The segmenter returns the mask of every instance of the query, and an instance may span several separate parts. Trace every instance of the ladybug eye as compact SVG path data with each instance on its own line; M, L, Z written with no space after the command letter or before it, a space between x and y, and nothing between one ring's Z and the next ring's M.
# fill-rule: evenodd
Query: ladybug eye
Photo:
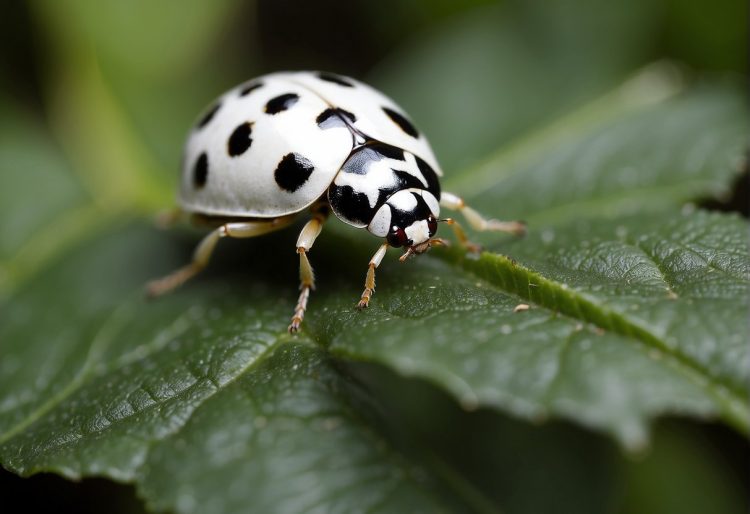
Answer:
M401 247L409 244L409 240L404 229L394 226L392 230L389 234L387 238L388 244L393 247Z
M438 226L437 221L434 216L430 215L427 220L428 224L429 233L430 237L434 236L437 230Z

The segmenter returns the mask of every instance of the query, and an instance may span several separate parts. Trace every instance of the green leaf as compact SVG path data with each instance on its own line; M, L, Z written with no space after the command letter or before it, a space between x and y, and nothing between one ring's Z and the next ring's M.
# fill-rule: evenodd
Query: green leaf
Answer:
M141 88L124 85L113 64L136 65L82 14L84 40L101 42L98 56L80 51L77 33L65 28L59 11L49 10L52 21L70 40L71 76L63 75L52 118L79 176L97 205L77 204L83 188L51 170L65 167L56 156L40 172L60 179L60 202L40 207L32 227L50 225L21 244L12 237L0 321L0 463L21 475L50 470L72 478L96 475L133 483L151 509L181 512L496 511L501 500L488 479L457 469L383 404L382 384L369 382L361 364L397 374L405 385L419 384L454 398L463 409L512 415L516 429L492 434L498 438L523 432L530 421L564 420L614 438L628 449L644 448L653 418L666 415L719 420L745 436L750 430L747 392L750 381L747 316L750 289L747 221L731 215L700 212L686 202L728 194L747 141L746 97L731 85L715 84L689 89L670 65L658 64L604 95L640 59L641 47L623 44L623 32L648 37L649 2L603 16L596 1L590 17L559 0L547 11L512 2L508 11L488 9L465 18L433 55L452 56L446 68L423 47L412 55L413 72L436 87L416 87L402 66L391 63L394 95L427 122L437 149L451 167L490 154L480 165L448 176L444 185L490 216L526 218L531 232L522 241L489 234L475 235L489 251L475 258L456 248L437 250L405 265L390 256L378 270L378 290L368 312L353 309L375 240L332 221L310 255L319 279L302 334L291 338L285 330L297 293L292 230L254 241L223 241L208 272L173 294L150 303L142 298L142 284L187 262L198 237L162 232L124 213L158 203L166 196L161 180L148 178L167 161L152 154L157 140ZM432 439L444 429L437 416L429 419ZM493 446L487 453L500 460L514 454ZM587 504L592 512L606 502L602 493ZM596 470L576 468L579 485ZM485 82L467 81L479 69L487 70ZM163 146L172 147L178 138L171 132ZM569 86L550 95L550 83ZM529 500L510 504L531 506L548 505ZM13 208L31 195L18 193ZM576 453L566 448L562 461Z
M611 431L630 448L645 444L647 420L656 413L675 412L700 416L720 416L746 433L750 424L745 388L749 380L746 316L750 286L750 259L747 255L747 223L732 217L700 213L687 216L620 219L616 224L598 223L596 230L588 220L556 231L552 242L547 234L533 234L526 240L505 248L518 262L500 255L486 253L479 259L469 259L457 250L444 256L472 275L457 277L451 265L431 263L402 276L384 278L381 282L382 295L376 313L365 318L342 314L317 328L333 353L349 358L379 361L406 374L427 377L453 392L466 408L494 405L531 419L561 416ZM513 308L524 301L532 304L530 311L514 313ZM527 262L532 271L519 263Z
M731 473L731 468L726 466L726 451L717 450L706 444L705 432L687 430L683 427L671 426L665 423L656 434L652 451L644 458L628 464L624 470L624 488L627 492L623 499L621 512L631 514L646 512L669 512L689 514L702 514L708 512L719 514L740 513L746 508L745 476ZM669 476L670 480L663 480L664 476Z
M465 503L459 493L442 491L437 478L417 463L406 461L381 432L382 419L367 392L338 370L333 358L307 337L291 338L286 332L289 304L270 282L251 285L252 277L243 273L230 289L222 279L150 304L144 301L140 287L155 265L170 267L184 258L173 242L143 225L123 228L85 243L34 281L4 311L0 337L5 343L0 386L4 396L0 405L1 453L4 465L23 475L49 469L73 478L85 475L105 475L121 480L136 480L141 494L157 509L175 508L181 512L229 512L246 504L248 492L262 512L353 510L361 505L375 511L439 511L448 505ZM41 301L56 308L32 311ZM83 273L92 280L78 282ZM112 274L112 266L124 272ZM292 294L291 286L280 290ZM35 312L34 324L27 320Z
M629 301L663 314L656 321L678 315L704 296L699 308L720 327L740 327L747 303L746 223L730 216L700 213L650 221L671 237L641 239L650 232L645 219L630 220L644 249L657 240L684 275L671 289L680 296L675 300L641 254L640 264L583 225L559 233L563 255L540 235L515 245L547 250L545 278L494 254L468 261L457 251L444 255L479 275L490 273L486 281L459 272L455 266L427 257L405 266L391 261L382 270L377 300L369 312L359 313L351 307L357 292L348 278L361 270L349 257L322 250L328 261L319 266L321 285L309 318L309 337L289 338L284 329L295 290L280 270L294 268L293 255L269 263L258 248L283 256L287 235L227 248L211 275L158 302L145 303L138 291L155 266L170 268L190 252L146 227L123 228L89 242L34 281L5 309L0 339L7 342L1 377L3 443L0 449L4 465L22 474L51 469L72 477L103 474L122 480L136 480L143 496L160 509L172 505L182 512L226 512L249 494L261 505L332 508L362 498L364 482L373 502L387 511L406 509L417 501L429 510L443 501L434 484L439 481L416 462L406 460L386 439L372 398L343 375L329 355L383 363L403 373L426 377L459 397L467 408L490 404L522 416L558 415L615 432L628 445L642 444L645 419L663 411L702 416L721 416L747 430L746 404L733 382L746 380L744 334L717 335L713 342L684 326L685 337L674 349L657 347L641 334L650 329L649 317L626 308ZM710 249L715 277L694 272L710 264L672 246L683 239L683 230L697 235L687 243L692 251ZM539 301L529 312L512 313L518 301L500 288ZM451 501L476 502L454 485ZM313 473L319 478L315 492L304 493ZM285 502L277 483L297 492ZM338 246L345 241L328 237L321 248ZM611 226L612 241L630 237ZM213 492L229 483L238 485L218 497ZM242 256L228 255L241 246L249 246ZM609 265L602 262L603 254L619 258ZM532 294L524 278L541 286ZM55 305L54 309L34 310L38 304ZM565 263L580 258L577 269ZM92 280L76 284L84 273ZM595 276L586 264L600 267Z
M60 38L67 49L81 52L81 48L93 43L101 59L142 77L169 76L189 67L191 63L207 54L224 29L237 6L229 0L222 0L208 3L197 0L189 0L176 4L167 0L135 0L126 4L110 0L92 3L84 0L72 0L64 5L56 2L36 1L32 4L40 21L47 25L49 32Z
M29 113L14 105L6 98L0 97L0 170L0 218L14 221L0 224L0 262L6 261L19 250L34 232L41 230L49 219L73 210L88 199L75 180L56 147L40 122ZM39 201L32 201L35 196Z
M670 207L678 207L687 201L708 196L721 198L729 194L730 184L742 166L750 123L741 113L748 111L747 98L729 85L714 84L696 87L676 96L668 68L657 66L645 70L613 92L574 115L546 129L508 145L477 167L455 177L447 186L466 193L478 207L497 210L498 205L504 217L525 219L533 225L551 225L591 216L615 217L645 211L660 211Z
M50 42L51 65L47 71L51 125L73 164L73 168L96 202L108 209L139 207L144 210L155 210L173 198L172 187L186 131L200 110L217 91L248 78L225 70L233 68L217 43L236 13L238 4L228 1L204 2L192 0L178 4L163 0L139 0L125 4L110 1L92 2L74 0L65 5L53 2L33 2L33 11ZM249 60L246 55L237 58L245 65ZM221 53L218 60L213 52Z
M546 149L560 164L539 170L502 154L492 162L509 166L497 179L535 177L533 187L517 187L514 206L533 205L537 194L567 206L556 192L574 182L579 155L607 155L606 165L592 167L589 178L596 187L584 188L568 207L569 216L532 219L530 235L522 241L484 235L493 250L473 259L458 249L438 250L405 265L389 258L378 270L378 291L368 312L353 309L374 240L344 227L324 232L310 255L319 277L303 334L293 339L284 332L296 294L293 234L288 231L258 240L224 242L208 273L170 296L146 304L141 287L149 278L177 267L188 259L196 240L158 232L143 224L101 224L19 283L0 315L3 356L0 366L0 455L5 467L22 474L51 470L71 477L102 475L136 483L139 492L153 508L192 512L225 512L240 509L249 495L262 510L347 510L362 504L373 510L494 510L494 504L469 481L420 452L408 451L394 435L372 389L361 387L341 361L365 361L428 381L453 395L465 409L492 408L529 420L565 419L612 435L630 449L647 443L649 421L665 413L722 420L746 435L750 426L746 389L749 381L746 315L750 293L747 222L735 216L674 208L686 199L725 188L747 129L732 88L713 89L589 120ZM661 160L658 139L638 135L655 118L670 127L671 144L703 148L701 166L691 167L671 153L673 166ZM608 180L625 162L645 169L638 181ZM684 122L703 112L720 138L710 138ZM665 192L665 202L657 209L638 186L656 182ZM612 194L628 198L627 208L613 207L606 199ZM476 199L488 214L497 211L481 193ZM489 172L468 171L494 189ZM529 311L512 312L519 303L530 304Z
M31 113L0 95L0 172L0 219L6 220L0 226L0 301L18 283L31 273L51 254L64 249L68 242L85 231L87 227L89 197L75 178L61 152L40 120Z
M473 10L416 39L377 67L372 74L371 80L400 103L428 136L443 167L449 174L466 167L519 135L536 129L577 108L614 87L636 68L653 59L648 50L655 36L654 27L660 13L659 2L639 0L619 3L604 3L593 0L512 0Z
M259 512L309 512L315 510L349 512L360 509L387 512L436 511L441 509L439 497L422 470L410 466L394 453L367 417L366 410L372 407L356 397L356 388L337 372L323 352L313 347L282 341L268 359L259 359L194 414L180 433L153 447L142 473L143 492L160 511L175 506L182 511L208 512L236 512L246 508L250 483L253 509ZM185 466L184 462L201 462L202 466ZM215 490L226 491L217 498ZM175 489L175 483L185 484Z

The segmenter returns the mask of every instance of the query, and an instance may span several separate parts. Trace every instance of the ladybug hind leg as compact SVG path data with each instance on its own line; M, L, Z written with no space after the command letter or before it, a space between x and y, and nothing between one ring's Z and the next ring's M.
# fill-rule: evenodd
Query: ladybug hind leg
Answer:
M259 220L240 222L231 222L223 224L204 237L196 248L192 261L188 264L161 278L149 282L146 287L148 297L154 297L162 295L173 290L194 276L206 267L219 240L225 237L240 238L254 237L278 230L287 226L294 220L294 215L265 220Z
M446 192L442 192L440 200L440 205L447 209L461 212L461 213L472 228L478 231L497 231L509 233L520 237L526 233L526 224L520 221L502 221L495 219L487 219L475 210L467 205L463 199L454 194ZM453 229L459 243L470 251L477 252L481 250L480 246L470 241L460 224L455 220L450 218L445 220Z

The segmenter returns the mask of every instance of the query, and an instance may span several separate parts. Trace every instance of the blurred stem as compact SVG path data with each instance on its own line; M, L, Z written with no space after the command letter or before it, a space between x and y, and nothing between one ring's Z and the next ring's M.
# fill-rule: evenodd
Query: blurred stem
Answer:
M86 33L76 29L63 16L58 16L43 2L33 2L32 6L37 23L43 26L40 32L45 38L41 43L49 55L47 74L50 124L72 163L74 170L90 193L94 203L109 213L125 208L152 211L155 207L167 205L172 198L171 187L158 177L169 175L158 174L158 162L138 135L119 100L113 92L100 67L95 45Z
M445 183L446 189L460 192L464 197L469 198L498 183L499 178L510 175L524 164L534 159L540 148L548 149L590 130L596 126L647 106L659 103L676 95L684 90L684 81L678 69L672 63L661 61L647 66L613 90L549 124L540 129L525 134L503 146L477 166L452 175Z
M42 42L46 48L51 48L49 102L50 124L72 164L72 168L90 195L91 202L58 216L40 231L31 235L23 247L10 260L0 263L0 299L6 297L26 279L31 276L71 245L103 228L119 216L130 213L149 213L172 203L172 186L162 178L168 174L159 173L157 161L134 129L126 113L101 71L93 46L82 34L74 33L54 16L47 16L41 4L32 4L36 9L37 20L51 30L42 32L50 38Z
M56 79L57 87L53 92L51 104L51 124L73 162L76 172L90 192L94 203L106 211L111 212L131 207L141 210L149 211L171 203L171 186L158 178L166 175L157 172L158 164L129 122L125 113L103 76L93 53L89 51L66 56L64 68Z
M21 284L70 246L100 230L117 218L140 213L149 213L172 203L172 187L158 178L166 175L157 172L156 161L128 123L124 112L101 74L93 52L79 50L68 52L63 60L66 65L55 71L56 75L51 92L50 124L72 164L72 168L90 194L91 203L69 211L52 220L45 228L30 236L25 244L12 259L0 265L0 299L8 295Z

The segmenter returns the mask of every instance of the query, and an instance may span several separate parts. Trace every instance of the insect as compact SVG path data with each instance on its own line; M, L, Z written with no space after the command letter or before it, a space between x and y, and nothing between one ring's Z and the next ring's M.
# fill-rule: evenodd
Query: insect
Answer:
M315 281L308 254L331 211L343 222L384 239L369 262L364 289L357 306L366 309L375 290L375 272L390 247L405 248L401 261L447 242L435 236L440 221L451 225L459 242L470 250L477 250L454 219L439 219L440 207L460 211L473 229L502 231L517 234L524 233L524 223L487 220L455 194L441 191L439 177L443 175L427 140L391 99L359 81L330 72L278 72L253 79L224 93L204 113L189 134L185 147L178 201L180 210L197 221L210 224L214 229L198 244L191 263L147 285L149 294L156 297L175 288L205 268L218 241L224 237L241 238L254 237L287 227L303 212L309 216L295 244L299 259L300 294L288 330L293 333L299 331Z

